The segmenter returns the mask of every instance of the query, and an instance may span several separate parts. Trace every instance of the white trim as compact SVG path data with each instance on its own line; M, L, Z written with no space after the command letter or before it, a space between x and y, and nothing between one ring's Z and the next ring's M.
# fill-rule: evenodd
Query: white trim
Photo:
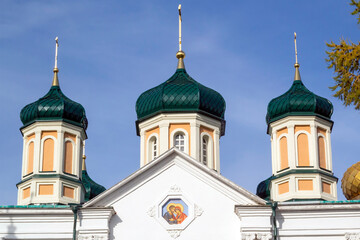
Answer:
M80 133L80 135L82 139L87 139L87 137L86 133L83 128L74 125L66 122L60 121L51 121L47 122L44 121L40 122L36 122L20 130L25 137L33 132L37 132L35 131L39 130L43 132L46 131L55 131L59 132L59 131L63 130L68 133L78 136Z
M187 131L185 129L181 128L175 128L170 134L170 148L175 147L174 144L174 137L178 134L183 133L184 137L184 152L188 154L189 154L189 135Z
M212 118L206 116L198 113L167 113L163 113L155 116L147 120L140 123L139 124L139 129L150 129L157 125L164 120L169 121L169 123L180 123L189 122L194 120L200 124L201 125L212 129L213 128L215 127L219 129L221 128L221 122Z
M142 167L146 164L145 159L145 153L146 155L145 146L145 131L143 130L141 130L140 135L140 167Z
M107 202L108 197L116 192L120 189L122 189L121 194L123 196L136 189L139 187L138 181L149 181L149 179L144 180L144 176L151 172L151 178L155 177L167 168L175 164L198 176L203 181L210 184L230 198L239 201L247 201L249 205L256 204L266 205L266 201L232 182L218 173L200 163L186 154L175 148L172 148L153 161L138 170L126 178L92 199L82 205L85 208L101 205L106 206L113 204L113 202ZM135 184L137 182L136 186L131 184ZM116 201L118 201L118 197Z

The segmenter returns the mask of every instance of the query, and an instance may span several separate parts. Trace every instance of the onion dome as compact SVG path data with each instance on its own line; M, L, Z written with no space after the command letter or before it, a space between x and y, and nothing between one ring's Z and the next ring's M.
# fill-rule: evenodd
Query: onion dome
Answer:
M88 201L95 197L106 190L106 188L92 180L88 174L86 168L85 161L86 157L87 156L83 155L83 159L82 176L82 181L85 191L84 201Z
M269 178L259 183L257 187L256 194L256 195L265 200L270 200L270 189L271 181L272 177L269 177Z
M267 124L271 123L287 116L316 116L330 120L331 116L333 112L333 106L331 102L327 99L319 96L307 89L301 80L299 70L299 65L297 62L295 65L295 78L293 84L287 92L280 96L271 100L269 104L268 104L266 120Z
M360 198L360 162L357 162L349 168L347 170L344 174L344 175L341 182L342 182L341 187L346 199L351 200L359 200Z
M33 123L37 121L57 121L62 120L81 127L86 130L88 123L86 116L84 107L80 104L70 99L64 95L59 86L58 77L58 69L54 67L54 76L53 83L49 91L45 96L34 102L27 105L21 110L20 117L21 120L24 125L24 127Z
M184 66L183 59L185 56L184 52L180 51L176 55L179 60L178 63L178 67L175 73L165 82L141 94L137 100L136 105L136 110L138 122L142 121L160 113L198 112L220 120L224 123L224 117L226 105L223 97L218 92L203 85L194 80L186 71Z

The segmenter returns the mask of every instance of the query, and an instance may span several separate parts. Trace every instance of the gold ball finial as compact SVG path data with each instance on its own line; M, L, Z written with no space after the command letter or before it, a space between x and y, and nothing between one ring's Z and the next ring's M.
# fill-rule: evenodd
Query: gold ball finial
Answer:
M180 58L183 59L185 58L185 53L182 51L178 51L176 54L176 56L179 60Z
M82 158L83 159L85 160L86 159L86 155L83 155Z
M351 200L356 200L360 199L360 162L358 162L354 164L349 168L348 168L346 172L345 172L341 182L342 182L341 187L346 198L346 199Z

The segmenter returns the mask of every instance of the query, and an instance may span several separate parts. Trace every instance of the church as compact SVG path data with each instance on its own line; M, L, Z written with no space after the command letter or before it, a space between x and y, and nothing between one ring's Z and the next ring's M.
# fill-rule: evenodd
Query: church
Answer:
M226 102L220 93L203 85L191 77L185 67L185 53L182 49L181 34L181 6L179 6L179 50L176 54L177 62L175 73L164 82L142 93L134 104L137 116L136 131L140 141L140 168L107 190L90 177L86 168L85 144L87 137L88 120L83 106L67 97L60 87L59 72L57 61L59 41L56 37L56 49L52 83L48 93L34 102L25 105L19 114L23 125L20 129L23 138L21 180L16 185L18 192L17 205L0 206L0 240L17 239L77 239L81 240L136 239L188 240L192 239L287 240L313 239L318 240L351 240L360 239L360 162L350 167L340 181L333 173L331 143L333 105L329 100L315 94L306 87L300 76L300 66L297 60L296 39L295 33L295 51L296 55L294 80L280 96L276 96L269 102L266 115L267 133L270 137L272 169L272 174L259 183L255 194L234 183L221 174L220 141L227 131L225 118ZM337 183L341 185L347 201L337 201Z

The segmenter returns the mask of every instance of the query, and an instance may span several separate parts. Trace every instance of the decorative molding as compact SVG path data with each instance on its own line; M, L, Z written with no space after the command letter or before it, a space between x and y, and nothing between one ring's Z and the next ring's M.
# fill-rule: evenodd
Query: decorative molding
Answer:
M87 235L79 235L77 239L80 240L107 240L108 238L108 236L103 234L99 235L89 234L85 234Z
M175 239L180 236L180 234L182 230L167 230L167 231L171 237Z
M156 206L155 205L153 206L150 208L149 208L148 212L147 212L150 217L155 217L156 215Z
M360 232L358 233L345 233L345 239L348 240L360 240Z
M250 233L244 234L243 232L242 236L242 240L270 240L272 239L272 235L269 233L254 233L248 234Z
M174 193L181 193L182 192L180 187L176 185L174 185L170 187L169 194Z
M194 217L196 218L202 215L203 211L203 209L197 205L195 203L194 205Z
M162 225L162 226L168 233L171 237L175 239L179 237L182 231L184 231L188 225L192 223L195 219L203 214L203 209L188 199L186 195L179 186L175 184L171 186L165 196L161 198L152 206L148 209L147 214L152 217ZM180 224L169 224L164 218L162 214L162 207L171 199L181 199L188 207L188 214L186 219Z

